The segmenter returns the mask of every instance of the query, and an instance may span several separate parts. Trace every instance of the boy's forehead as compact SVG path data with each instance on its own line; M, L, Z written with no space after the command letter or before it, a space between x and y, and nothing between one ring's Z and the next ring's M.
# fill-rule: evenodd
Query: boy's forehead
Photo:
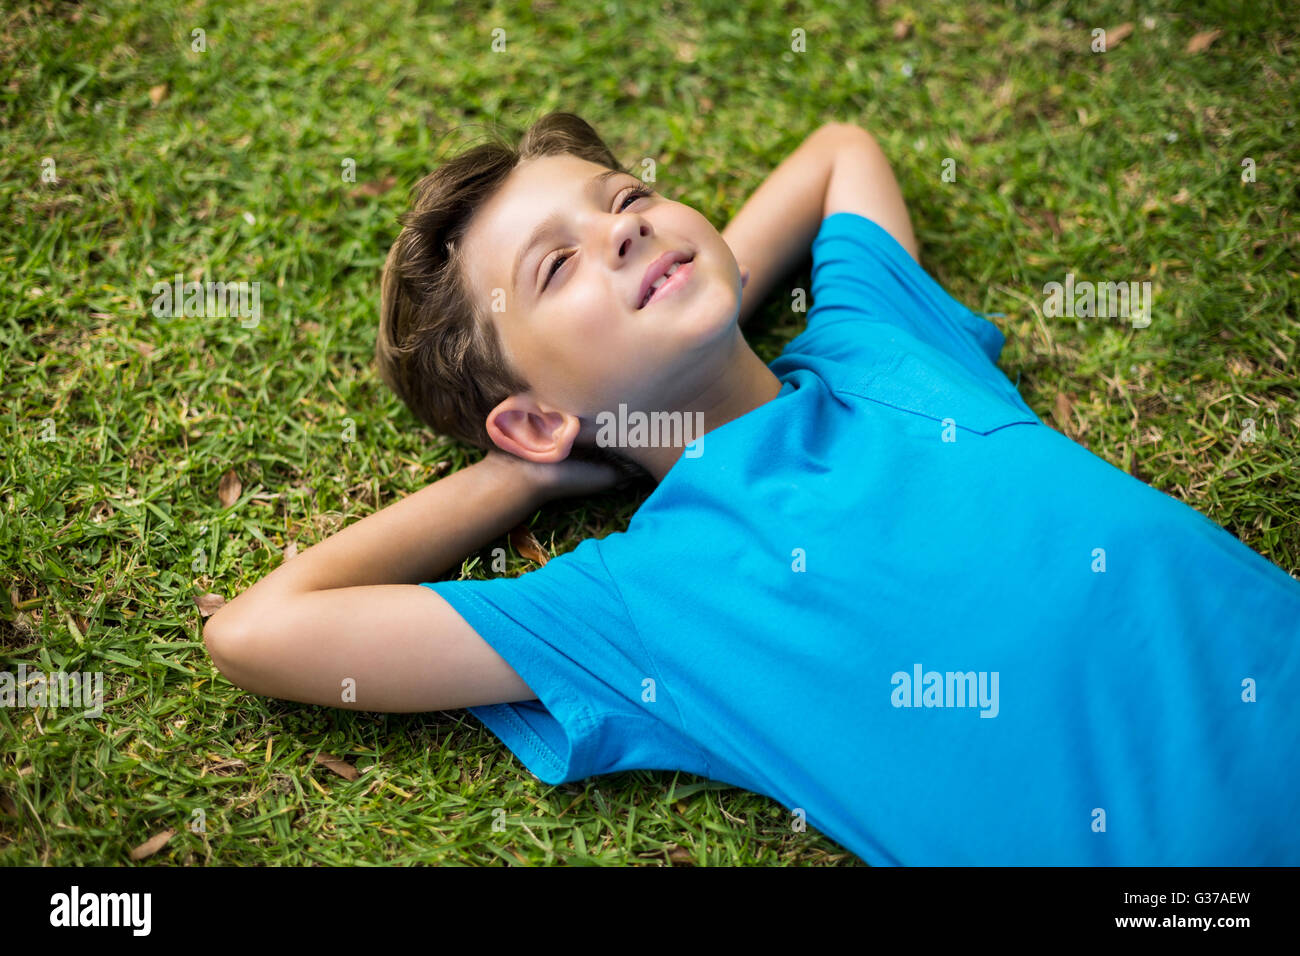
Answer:
M511 270L517 254L536 224L555 212L574 207L579 202L583 186L602 166L569 154L559 154L526 160L515 167L500 188L476 213L467 232L466 241L470 269L481 277L483 288L509 288L512 280Z

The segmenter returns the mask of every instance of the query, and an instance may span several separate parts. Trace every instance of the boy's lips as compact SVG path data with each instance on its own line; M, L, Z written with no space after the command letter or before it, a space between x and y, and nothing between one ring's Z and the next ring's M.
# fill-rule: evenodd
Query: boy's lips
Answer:
M677 266L676 271L652 292L651 297L646 304L645 308L667 297L671 296L692 278L694 266L693 261L688 261Z
M676 263L684 263L692 260L694 256L682 251L670 251L661 255L652 262L646 271L641 281L635 306L638 311L643 308L653 282L663 276L670 267Z

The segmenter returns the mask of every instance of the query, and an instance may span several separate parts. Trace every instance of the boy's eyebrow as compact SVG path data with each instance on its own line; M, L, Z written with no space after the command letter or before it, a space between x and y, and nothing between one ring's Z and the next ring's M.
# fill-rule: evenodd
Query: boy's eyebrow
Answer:
M562 221L563 213L556 212L544 219L533 231L517 252L512 269L511 277L512 293L517 293L519 271L525 257L531 248ZM631 174L618 169L610 169L595 175L587 182L586 191L594 199L603 188L606 182L613 177L623 175L631 176Z

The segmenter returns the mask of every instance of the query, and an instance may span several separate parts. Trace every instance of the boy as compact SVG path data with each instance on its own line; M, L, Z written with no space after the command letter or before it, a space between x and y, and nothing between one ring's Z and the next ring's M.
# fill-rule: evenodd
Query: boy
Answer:
M219 669L248 691L306 702L396 713L468 707L543 781L553 784L629 769L680 769L766 794L872 864L1300 864L1300 724L1294 691L1300 676L1300 584L1195 510L1125 474L1041 422L996 365L1003 333L947 295L925 271L896 179L872 136L839 122L818 129L767 179L721 235L697 211L645 189L577 116L553 113L531 128L516 152L501 144L477 147L426 177L385 267L378 354L382 376L431 427L490 450L483 459L349 527L281 567L210 619L204 637ZM642 468L659 483L624 532L590 540L519 579L429 581L554 498L608 488L626 467ZM812 306L805 331L768 367L747 346L739 324L812 245ZM703 414L705 435L693 445L598 447L600 418L624 406L634 412Z

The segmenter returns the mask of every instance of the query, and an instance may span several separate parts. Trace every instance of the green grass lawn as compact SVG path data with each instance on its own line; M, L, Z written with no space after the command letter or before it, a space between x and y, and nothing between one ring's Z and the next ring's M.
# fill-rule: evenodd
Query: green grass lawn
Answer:
M776 164L824 121L854 121L873 131L895 165L929 269L957 299L993 318L1008 337L1000 365L1042 418L1106 460L1203 512L1288 572L1300 574L1297 375L1296 24L1283 3L1016 4L884 3L499 4L476 21L446 3L323 3L36 3L0 13L0 565L0 670L103 672L104 715L93 720L67 709L0 707L0 864L132 864L132 849L175 830L146 862L241 865L387 862L863 865L817 831L792 832L787 811L771 799L678 773L639 771L553 788L538 782L468 711L384 716L249 696L218 675L204 649L198 595L236 596L298 550L478 456L421 428L372 371L380 269L412 183L494 121L516 130L554 108L583 114L630 167L652 157L661 191L704 212L719 230ZM1150 326L1044 315L1044 285L1071 275L1089 281L1151 281L1155 300ZM152 287L175 276L260 283L261 319L154 317ZM544 508L530 526L552 555L625 527L649 487ZM789 290L810 285L807 261L750 324L755 350L770 361L802 326ZM492 547L507 546L512 576L535 567L502 538L447 574L482 575ZM1103 54L1091 51L1092 28L1135 29ZM227 507L219 490L232 470L241 484ZM1205 51L1187 51L1193 36L1221 30ZM332 771L319 755L341 758L360 774ZM804 30L807 52L791 52L792 30Z

